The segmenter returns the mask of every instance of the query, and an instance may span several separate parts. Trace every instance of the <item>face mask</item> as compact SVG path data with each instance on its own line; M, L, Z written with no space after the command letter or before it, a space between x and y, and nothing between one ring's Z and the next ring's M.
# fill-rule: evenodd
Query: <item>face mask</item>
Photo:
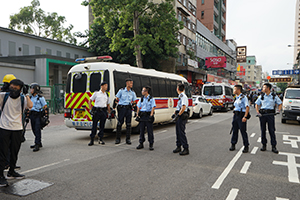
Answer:
M22 91L15 89L9 88L9 96L14 99L18 98L20 96L20 92Z

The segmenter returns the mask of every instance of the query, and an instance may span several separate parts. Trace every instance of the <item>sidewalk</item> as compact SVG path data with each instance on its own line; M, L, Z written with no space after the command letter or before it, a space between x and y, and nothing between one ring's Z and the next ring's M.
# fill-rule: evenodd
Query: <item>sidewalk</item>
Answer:
M50 114L49 118L50 122L51 123L47 126L49 127L53 126L57 126L64 125L64 114Z

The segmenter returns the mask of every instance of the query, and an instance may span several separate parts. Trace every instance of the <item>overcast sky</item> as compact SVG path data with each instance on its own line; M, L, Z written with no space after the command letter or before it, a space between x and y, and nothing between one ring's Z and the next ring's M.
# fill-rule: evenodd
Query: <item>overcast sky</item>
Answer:
M297 0L227 0L227 24L226 29L227 39L234 39L239 46L247 45L247 55L256 55L257 64L263 65L263 71L270 72L275 69L288 69L293 67L287 63L293 63L293 48L288 48L287 45L295 43L294 42L295 8ZM66 17L67 21L65 26L72 24L74 25L74 32L79 31L84 32L84 30L88 29L88 8L81 5L82 0L40 0L41 8L47 12L57 12L58 14ZM13 14L18 13L20 8L26 6L30 5L31 0L11 0L5 2L5 5L2 5L0 15L0 26L7 28L9 23L9 16Z

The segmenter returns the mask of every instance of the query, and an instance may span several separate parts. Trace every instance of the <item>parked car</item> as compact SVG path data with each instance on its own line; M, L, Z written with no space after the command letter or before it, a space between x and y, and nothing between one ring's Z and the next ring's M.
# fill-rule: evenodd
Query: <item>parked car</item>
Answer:
M299 125L300 123L300 85L295 85L297 86L290 86L285 90L285 94L283 100L283 105L282 110L283 108L281 122L286 124L286 120L293 120L298 121Z
M205 99L205 97L196 95L194 95L192 96L193 100L193 115L194 117L198 117L200 118L204 115L212 115L213 113L213 111L212 104Z

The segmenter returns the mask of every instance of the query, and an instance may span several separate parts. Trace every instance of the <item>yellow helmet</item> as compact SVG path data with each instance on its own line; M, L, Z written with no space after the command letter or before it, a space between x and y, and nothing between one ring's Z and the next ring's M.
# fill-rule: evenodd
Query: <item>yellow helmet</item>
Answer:
M10 81L16 79L16 77L12 74L8 74L6 75L5 75L2 82L4 83L7 82L5 83L10 83Z

